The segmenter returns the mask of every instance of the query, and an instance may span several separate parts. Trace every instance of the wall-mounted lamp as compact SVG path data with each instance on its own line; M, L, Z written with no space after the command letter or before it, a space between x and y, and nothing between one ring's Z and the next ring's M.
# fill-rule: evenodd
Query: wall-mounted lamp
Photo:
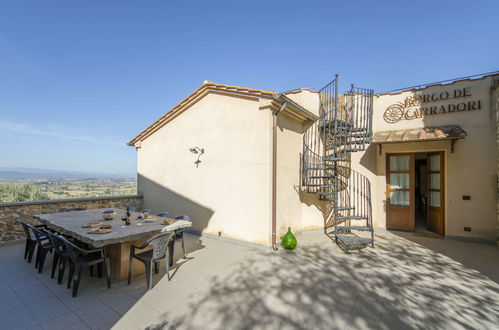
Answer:
M200 157L200 156L204 154L204 148L200 148L196 146L197 147L189 148L190 153L197 154L198 156L197 160L194 162L196 165L196 169L198 166L200 162L201 164Z
M194 148L189 148L189 151L195 154L204 154L204 149L197 147L192 147Z

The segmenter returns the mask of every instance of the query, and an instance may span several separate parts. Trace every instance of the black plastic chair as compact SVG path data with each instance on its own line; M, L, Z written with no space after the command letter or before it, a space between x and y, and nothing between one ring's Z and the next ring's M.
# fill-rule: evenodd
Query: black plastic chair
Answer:
M167 232L155 236L151 238L142 245L138 246L131 245L130 250L130 254L128 276L128 286L131 282L131 280L133 261L134 258L144 263L146 270L147 288L149 291L152 287L152 265L154 262L155 268L155 273L158 273L159 269L159 262L163 259L165 260L166 272L169 281L171 279L169 273L169 247L170 243L174 237L174 232ZM148 246L152 246L152 249L144 252L136 253L136 249L141 250L146 248Z
M23 221L19 219L15 219L16 222L20 223L25 233L26 237L26 242L25 246L24 259L28 258L28 263L31 263L35 248L36 248L37 244L38 244L35 236L31 234L29 224L24 222ZM32 227L39 228L46 228L46 226L44 225L37 225L39 226L34 226ZM46 240L48 238L42 236L41 238L42 240Z
M38 268L38 273L42 273L46 258L47 254L53 250L52 244L45 234L45 232L42 232L43 229L40 229L28 224L26 224L33 233L36 239L37 243L37 253L35 263L35 268Z
M70 256L63 239L58 235L51 232L47 230L43 230L49 239L53 247L54 251L54 255L53 259L52 266L51 278L54 278L56 268L59 266L58 273L58 284L62 283L65 271L66 264L70 262Z
M62 236L58 236L64 243L69 254L69 257L71 261L70 266L68 282L68 288L71 288L71 281L73 281L72 286L72 296L75 297L77 296L82 269L105 263L107 284L108 288L111 288L110 267L109 259L106 255L104 248L87 250L78 246L74 243Z
M175 241L180 240L181 240L181 242L183 253L183 258L185 258L186 257L185 248L184 238L183 233L184 235L185 228L183 228L175 231ZM190 218L189 217L185 215L183 215L175 217L175 219L179 220L185 220L190 222Z

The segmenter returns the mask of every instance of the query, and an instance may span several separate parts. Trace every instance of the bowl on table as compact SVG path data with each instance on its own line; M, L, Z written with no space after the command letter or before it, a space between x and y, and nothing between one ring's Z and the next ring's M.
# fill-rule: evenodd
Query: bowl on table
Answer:
M142 217L145 219L147 219L151 213L151 210L149 209L146 209L142 210Z
M106 210L102 212L102 216L104 220L113 220L116 215L116 212L113 210Z

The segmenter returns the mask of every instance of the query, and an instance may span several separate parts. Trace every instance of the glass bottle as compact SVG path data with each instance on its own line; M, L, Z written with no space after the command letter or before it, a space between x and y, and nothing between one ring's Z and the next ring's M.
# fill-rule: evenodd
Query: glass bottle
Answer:
M129 206L127 206L126 217L126 225L130 225L131 224L130 219L131 221L131 215Z

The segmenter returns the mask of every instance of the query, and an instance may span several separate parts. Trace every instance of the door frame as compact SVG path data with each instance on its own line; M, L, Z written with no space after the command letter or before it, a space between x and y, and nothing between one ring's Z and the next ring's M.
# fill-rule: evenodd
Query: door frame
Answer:
M386 153L386 171L385 175L386 185L385 191L386 205L386 223L387 229L392 230L401 230L403 229L390 228L390 220L389 209L392 207L398 207L396 206L391 206L390 201L390 191L392 191L390 188L390 173L395 173L390 170L390 156L409 156L409 184L411 188L409 191L410 195L409 199L409 213L412 219L412 224L407 231L414 231L415 227L415 195L414 184L415 182L414 153L408 152L401 152L399 153Z
M387 230L397 230L395 229L390 229L389 222L389 172L389 156L406 155L411 155L412 163L409 165L414 169L410 180L412 189L411 190L411 197L413 220L415 226L415 201L413 200L415 193L415 188L414 184L415 176L415 153L433 153L440 152L442 153L441 164L444 175L441 176L441 186L443 214L443 236L446 236L447 214L447 162L447 149L438 149L428 150L424 149L422 150L395 152L388 152L384 153L385 169L385 221ZM441 235L436 233L435 233L437 235Z
M446 232L446 220L445 222L446 214L445 196L446 192L446 179L445 181L446 174L446 170L445 151L436 151L432 152L428 152L428 156L431 154L435 155L438 154L440 155L440 171L437 172L440 173L440 189L438 190L440 193L440 197L442 217L443 224L442 225L442 234L438 233L436 234L440 235L445 236ZM428 161L428 196L430 196L430 192L432 191L430 182L431 178L431 173L437 173L436 171L432 171ZM431 209L430 201L428 198L427 209L427 215L426 224L428 228L428 223Z

